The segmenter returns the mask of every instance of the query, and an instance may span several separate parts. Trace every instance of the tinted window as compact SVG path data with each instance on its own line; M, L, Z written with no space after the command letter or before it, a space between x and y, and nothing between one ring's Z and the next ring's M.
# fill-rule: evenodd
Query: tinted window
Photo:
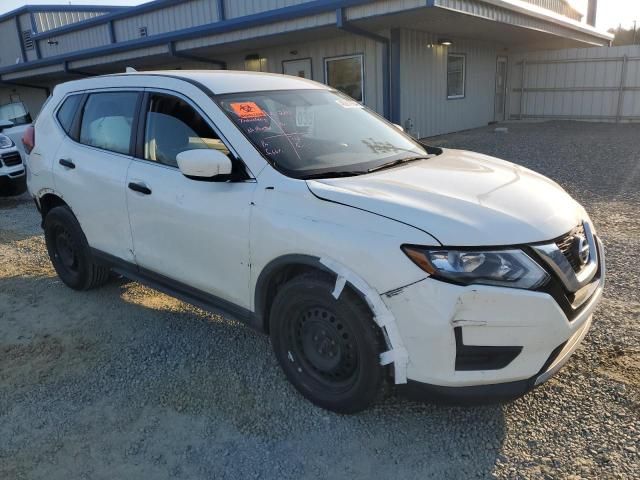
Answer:
M176 97L160 94L151 95L146 118L145 147L144 158L167 165L177 167L177 155L183 151L195 149L217 149L228 155L229 151L217 135L197 111L184 101Z
M70 133L77 109L81 99L81 95L75 95L67 97L58 111L57 116L59 122L63 129L69 134Z
M129 153L133 119L138 95L134 92L110 92L90 95L84 107L80 135L80 143L124 154Z

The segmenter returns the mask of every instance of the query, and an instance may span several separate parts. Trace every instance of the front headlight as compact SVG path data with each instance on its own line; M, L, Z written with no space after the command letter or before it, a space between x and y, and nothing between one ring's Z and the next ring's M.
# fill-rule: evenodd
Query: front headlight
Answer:
M401 249L415 264L434 277L464 285L479 284L528 289L534 289L546 283L549 277L546 271L520 249L487 251L431 249L424 247L405 245Z
M15 145L13 141L7 136L2 134L0 134L0 149L3 149L12 147Z

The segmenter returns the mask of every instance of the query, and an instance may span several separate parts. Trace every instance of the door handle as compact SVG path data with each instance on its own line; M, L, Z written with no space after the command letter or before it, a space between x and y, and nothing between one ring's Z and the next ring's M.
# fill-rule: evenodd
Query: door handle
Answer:
M150 195L153 191L149 188L143 183L130 182L128 185L128 188L134 191L141 193L145 195Z
M71 160L67 159L60 159L59 162L59 164L69 169L75 169L76 166L75 165Z

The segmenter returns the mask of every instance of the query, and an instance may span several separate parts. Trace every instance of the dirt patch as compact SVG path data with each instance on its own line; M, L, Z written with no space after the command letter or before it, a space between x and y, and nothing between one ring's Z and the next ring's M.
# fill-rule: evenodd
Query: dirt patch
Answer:
M607 364L599 368L598 372L611 379L620 382L632 387L640 390L640 351L631 351L615 350L607 355Z
M24 339L24 343L9 344L0 346L0 364L3 368L0 372L0 381L20 386L41 382L58 373L67 373L75 367L80 366L87 368L87 360L97 343L75 337L71 344L65 344L64 339L45 334L31 339Z

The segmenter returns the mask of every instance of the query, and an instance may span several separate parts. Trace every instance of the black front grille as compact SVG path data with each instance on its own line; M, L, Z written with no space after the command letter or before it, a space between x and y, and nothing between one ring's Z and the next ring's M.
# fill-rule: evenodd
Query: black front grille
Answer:
M577 292L571 292L567 291L561 280L551 271L547 271L551 276L550 281L537 290L552 295L571 323L582 311L596 291L597 287L600 283L602 274L602 258L600 258L597 271L589 283ZM594 242L598 250L601 241L594 234ZM530 254L535 256L535 251L530 250Z
M17 152L10 152L12 153L2 154L0 157L5 166L9 167L10 166L14 166L22 164L21 155Z
M579 272L583 267L583 266L578 256L573 247L575 236L585 236L584 226L581 224L565 235L556 240L555 243L565 256L575 272Z

